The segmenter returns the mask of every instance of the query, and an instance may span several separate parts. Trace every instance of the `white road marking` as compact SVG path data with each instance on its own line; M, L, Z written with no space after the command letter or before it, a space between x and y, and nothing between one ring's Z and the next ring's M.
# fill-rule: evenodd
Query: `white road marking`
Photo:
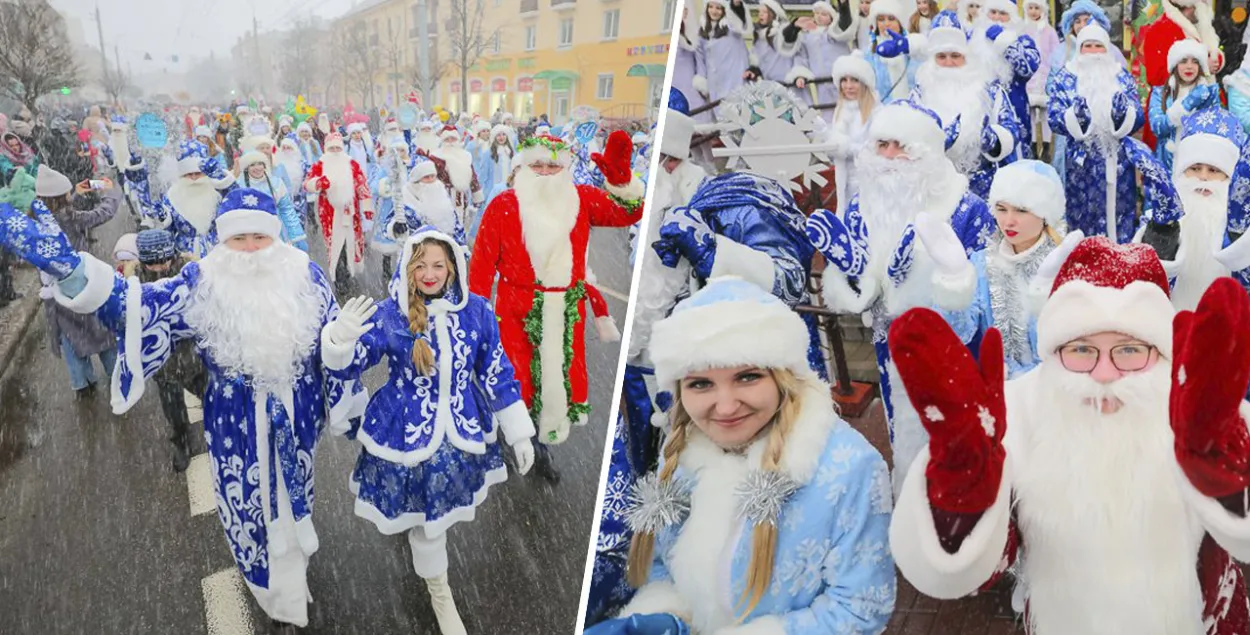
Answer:
M195 516L212 512L216 510L216 498L213 486L213 478L210 458L207 453L201 453L191 458L186 474L190 511L191 516Z
M191 393L184 390L184 396L186 404L189 409L194 408L199 409L202 405L200 399Z
M604 287L597 287L603 294L627 303L629 302L629 295Z
M209 635L250 635L254 632L243 581L238 569L233 567L218 572L202 579L201 583L205 609L207 631Z

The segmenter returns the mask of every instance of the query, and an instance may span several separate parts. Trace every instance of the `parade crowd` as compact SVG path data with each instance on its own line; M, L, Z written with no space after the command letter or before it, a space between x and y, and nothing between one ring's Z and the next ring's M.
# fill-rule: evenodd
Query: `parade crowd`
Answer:
M586 634L806 635L885 632L894 614L899 575L924 596L948 601L1007 584L1020 631L1036 635L1230 635L1250 632L1250 611L1241 564L1250 561L1250 403L1250 239L1245 238L1250 181L1246 115L1250 68L1226 71L1211 7L1202 0L1162 0L1156 20L1138 31L1137 77L1112 41L1109 16L1091 0L1064 3L1055 21L1042 0L814 2L810 16L792 17L777 0L686 2L644 237L622 399L605 488L586 624ZM887 459L841 416L828 382L827 342L812 316L821 312L858 317L871 331L890 446ZM828 188L808 177L833 169Z
M313 521L315 452L326 431L360 443L360 454L349 480L356 514L387 535L407 534L415 572L425 580L441 633L466 633L448 581L448 532L456 523L472 522L490 487L531 469L554 486L561 478L547 447L562 443L591 417L585 343L587 321L606 342L621 337L587 262L591 227L628 227L641 221L648 134L601 130L594 120L516 128L509 113L488 118L410 107L403 122L352 113L299 118L264 106L165 110L166 144L155 149L136 133L136 117L91 106L71 147L76 170L57 165L55 149L36 150L19 131L4 133L0 249L38 268L53 351L64 359L71 388L88 401L102 380L114 413L121 416L139 402L153 379L171 433L173 470L183 472L200 444L209 455L221 528L248 589L280 633L308 625L308 562L320 545ZM93 256L91 230L115 218L124 205L136 229L117 242L110 259ZM385 298L348 297L369 253L379 254L387 281ZM196 442L185 395L203 403L203 444ZM385 360L386 382L368 390L364 373ZM324 270L308 252L322 242L330 265Z

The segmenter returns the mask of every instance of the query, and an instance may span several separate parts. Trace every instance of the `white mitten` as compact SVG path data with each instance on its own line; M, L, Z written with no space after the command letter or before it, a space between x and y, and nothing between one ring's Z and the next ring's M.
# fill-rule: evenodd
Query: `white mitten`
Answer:
M927 252L935 263L942 274L949 276L956 276L965 272L970 265L963 246L950 224L936 218L925 212L920 212L915 219L915 230L925 247Z
M534 464L535 458L535 450L531 440L526 439L516 443L512 446L515 454L516 462L516 469L519 474L524 475L528 473Z
M327 326L326 333L332 343L340 345L352 344L375 326L367 321L373 316L377 309L372 298L365 296L359 296L350 300L340 309L340 313L334 321Z

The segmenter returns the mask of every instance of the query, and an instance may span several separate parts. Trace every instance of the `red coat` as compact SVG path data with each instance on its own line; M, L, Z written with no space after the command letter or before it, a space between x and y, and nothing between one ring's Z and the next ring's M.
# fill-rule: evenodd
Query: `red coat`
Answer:
M373 219L373 210L370 198L371 194L363 172L354 159L351 163L356 195L352 202L351 214L355 237L353 254L354 262L362 262L365 246L362 225L362 218ZM318 203L318 212L325 241L328 249L332 249L332 233L335 210L325 192L320 192ZM307 191L317 193L316 182L323 174L323 163L319 161L311 167L304 185Z
M534 308L535 298L541 296L544 302L563 302L567 293L585 289L586 259L590 228L594 226L623 227L633 224L641 218L642 205L629 209L617 203L604 191L591 186L577 185L580 205L577 219L570 234L572 266L567 287L547 287L536 278L535 268L524 240L518 201L513 189L500 193L486 208L474 246L469 275L470 292L489 298L498 277L498 288L495 309L499 319L502 344L520 382L524 400L531 409L540 430L540 440L551 443L563 442L563 435L551 436L551 417L567 417L570 423L584 423L589 407L584 328L578 325L586 319L586 293L582 293L576 304L576 320L571 324L549 320L546 314L538 315L540 326L532 339L526 328L526 318ZM558 343L570 332L572 347L563 361L568 370L542 368L540 347L543 342ZM534 370L566 376L567 393L540 391L541 407L536 413ZM560 397L566 397L566 403L558 403Z

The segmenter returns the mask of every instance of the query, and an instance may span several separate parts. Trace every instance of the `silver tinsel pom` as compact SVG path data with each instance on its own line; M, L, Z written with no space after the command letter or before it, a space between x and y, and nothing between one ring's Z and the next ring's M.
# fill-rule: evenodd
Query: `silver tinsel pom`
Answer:
M662 481L657 473L652 472L637 481L630 489L630 507L626 514L626 520L631 530L637 533L649 533L654 534L665 528L682 522L690 511L689 490L684 483L677 479Z
M776 524L782 508L788 498L799 488L799 484L786 474L778 471L752 470L735 489L735 495L738 501L738 516L751 525L766 523Z

